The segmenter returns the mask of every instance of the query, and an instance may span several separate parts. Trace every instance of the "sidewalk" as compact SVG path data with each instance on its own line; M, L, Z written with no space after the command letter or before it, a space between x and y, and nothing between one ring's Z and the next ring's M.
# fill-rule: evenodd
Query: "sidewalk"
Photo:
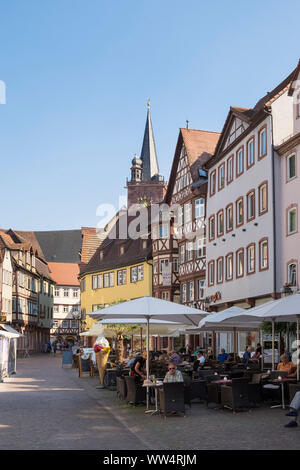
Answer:
M266 407L233 414L228 410L218 410L207 408L205 404L193 403L191 409L186 408L186 416L165 418L157 415L153 416L145 415L143 406L134 407L116 399L116 392L96 389L99 382L98 376L91 378L87 375L79 379L77 369L61 368L61 354L54 357L45 354L24 359L18 359L17 375L0 385L0 449L121 449L167 449L175 450L214 449L300 449L300 428L286 430L283 426L289 419L283 410Z

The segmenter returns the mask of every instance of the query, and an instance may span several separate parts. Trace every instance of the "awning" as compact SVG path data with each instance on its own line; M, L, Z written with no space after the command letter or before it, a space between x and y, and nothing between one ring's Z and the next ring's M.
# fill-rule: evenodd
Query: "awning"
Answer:
M20 333L16 330L14 329L10 326L6 324L0 324L0 332L2 328L3 329L10 333L15 334L13 335L18 335L16 336L14 337L20 337L24 336L24 335Z

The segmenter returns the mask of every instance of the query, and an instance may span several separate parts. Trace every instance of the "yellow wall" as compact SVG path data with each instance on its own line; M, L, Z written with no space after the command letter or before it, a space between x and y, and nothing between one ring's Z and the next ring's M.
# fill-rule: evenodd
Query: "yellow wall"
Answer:
M81 311L85 309L86 315L86 330L92 326L93 320L87 315L93 311L93 305L103 305L122 300L128 300L149 295L152 296L152 264L150 265L146 262L140 262L142 263L132 264L132 265L104 271L95 272L91 274L86 274L80 278L81 282L85 278L85 291L81 291ZM93 275L109 273L114 271L114 287L108 287L104 288L92 289L92 279ZM134 283L130 282L130 267L143 265L143 280ZM126 269L126 279L127 281L125 285L117 285L117 271L121 269Z

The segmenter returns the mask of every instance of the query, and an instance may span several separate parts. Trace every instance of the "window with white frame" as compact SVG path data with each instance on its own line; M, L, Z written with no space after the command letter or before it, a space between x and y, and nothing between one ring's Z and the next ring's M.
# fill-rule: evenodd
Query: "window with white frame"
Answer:
M181 227L183 224L183 207L181 206L178 207L177 215L177 219L178 227Z
M162 291L161 298L164 300L169 300L170 296L169 298L169 292L167 291Z
M66 313L70 312L69 311L69 306L64 306L63 308L63 312Z
M186 284L184 283L182 284L181 285L181 303L185 303L186 301Z
M292 234L296 232L297 232L297 208L295 207L288 211L288 235Z
M114 287L114 272L109 272L111 273L107 273L103 274L103 287L106 288L110 287Z
M168 268L169 264L169 259L160 259L160 273L163 273L165 270L165 268Z
M244 253L243 249L237 251L236 258L237 268L236 277L242 277L244 274Z
M194 281L189 281L188 284L188 301L193 301L194 299Z
M197 279L197 295L199 300L204 298L205 288L205 280L201 279Z
M225 183L225 163L224 163L219 167L218 184L218 189L220 190L224 187Z
M143 265L138 265L140 266L137 266L130 268L130 280L131 282L135 282L143 280Z
M256 192L252 191L247 194L247 220L249 221L255 218L255 193Z
M268 196L267 183L265 182L259 186L259 213L260 215L268 211Z
M222 210L218 212L217 217L217 226L218 236L219 236L223 235L224 231L224 214L223 210Z
M226 280L231 280L233 277L233 256L232 254L228 254L226 257Z
M232 230L233 228L233 206L231 203L226 209L226 230L227 232Z
M212 197L213 193L214 195L216 191L216 170L214 170L210 175L210 194Z
M288 266L288 284L292 286L296 286L297 284L297 267L296 263L290 263Z
M64 297L69 297L69 289L68 288L65 288L63 289Z
M179 264L183 264L185 261L185 245L183 244L179 246Z
M81 292L84 292L86 288L86 282L85 278L81 280L80 286Z
M243 173L244 169L244 150L245 149L241 148L237 151L236 160L236 168L237 176L238 176Z
M187 202L189 203L184 204L184 224L186 224L192 220L192 206L191 202Z
M59 311L59 306L58 305L54 305L53 307L53 311L54 313L58 313Z
M73 296L74 298L78 298L79 294L79 290L77 289L73 289Z
M236 225L237 227L243 224L244 219L243 206L243 198L239 198L236 203Z
M209 219L209 239L212 240L215 238L215 217L213 216L212 215Z
M254 163L254 138L252 138L248 141L247 146L247 166L248 168L252 166Z
M201 237L196 239L196 257L199 258L206 256L206 239L205 237Z
M176 274L178 271L178 260L179 262L178 258L174 258L173 261L173 270Z
M60 295L60 291L59 287L55 287L54 293L55 297L59 297Z
M229 183L233 181L233 171L234 159L233 154L232 157L231 155L227 161L227 183Z
M247 273L250 274L254 273L255 271L255 246L256 245L252 244L247 247Z
M210 286L214 284L214 261L212 261L208 263L208 283Z
M223 257L222 257L217 260L217 281L218 283L222 283L223 281Z
M186 243L186 261L191 261L193 258L193 242L191 241Z
M263 270L268 269L269 262L268 257L268 241L266 240L262 240L259 245L260 253L260 270Z
M205 207L205 202L204 198L200 198L195 200L195 216L196 220L198 218L204 217Z
M160 238L168 238L169 236L169 224L165 223L166 224L162 224L159 226L159 230Z
M69 321L65 320L63 320L61 326L64 330L65 329L69 327Z
M126 269L121 269L123 270L118 270L117 273L117 284L120 285L125 285L126 283Z
M296 156L294 153L287 158L287 167L288 179L291 179L295 177L296 175Z
M267 137L266 128L264 127L259 133L259 158L261 158L267 154Z

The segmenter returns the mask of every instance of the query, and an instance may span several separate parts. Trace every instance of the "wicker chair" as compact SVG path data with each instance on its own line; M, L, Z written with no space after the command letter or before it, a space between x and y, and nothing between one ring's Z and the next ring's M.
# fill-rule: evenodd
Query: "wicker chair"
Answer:
M125 400L127 395L127 388L125 378L121 377L116 377L117 387L117 397L121 400Z
M207 383L207 394L206 399L207 407L209 403L213 403L217 404L220 403L220 399L219 388L217 383L211 382L212 383Z
M223 407L227 407L235 411L242 408L250 407L248 395L248 388L249 378L243 378L238 378L232 379L232 383L231 386L221 386L221 403Z
M178 412L185 413L184 392L184 383L180 382L174 383L164 383L163 387L159 388L160 411L166 416L172 412Z
M132 403L130 404L136 405L140 403L145 402L146 398L146 388L143 388L141 382L137 382L135 377L131 376L125 376L125 380L127 389L127 394L126 398L127 402Z
M263 377L266 375L263 373L258 373L252 375L251 379L248 384L248 396L250 404L255 406L260 405L263 401L262 391L263 383Z

